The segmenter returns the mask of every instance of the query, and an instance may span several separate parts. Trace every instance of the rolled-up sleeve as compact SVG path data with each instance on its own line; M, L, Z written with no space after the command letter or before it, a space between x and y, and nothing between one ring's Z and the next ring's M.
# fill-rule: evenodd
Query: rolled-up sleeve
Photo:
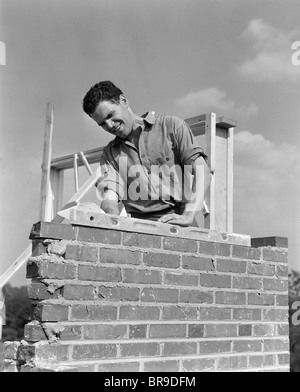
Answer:
M96 184L97 189L102 193L102 192L110 190L114 192L118 195L119 200L122 200L124 197L124 183L122 178L120 174L113 166L105 157L101 157L100 164L102 174Z
M207 157L202 147L197 145L195 138L190 128L187 123L185 123L182 119L175 117L174 129L174 133L177 145L177 148L179 152L181 164L186 165L191 165L198 158L202 156L206 161Z

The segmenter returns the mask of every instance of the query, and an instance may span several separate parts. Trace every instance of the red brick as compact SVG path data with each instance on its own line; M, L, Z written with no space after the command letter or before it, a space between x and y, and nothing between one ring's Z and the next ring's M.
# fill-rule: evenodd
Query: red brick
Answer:
M129 325L129 339L135 339L146 338L147 334L147 325L143 324L144 325Z
M200 320L231 320L231 310L230 308L216 307L218 308L210 307L201 307L200 310Z
M275 302L275 298L274 294L269 294L253 293L249 293L248 296L248 304L251 305L258 305L269 306L273 306Z
M140 289L135 287L127 287L115 286L113 287L99 286L98 291L98 296L100 299L112 301L139 301Z
M128 246L138 247L145 248L161 248L161 236L152 235L139 233L134 233L124 232L123 235L123 245Z
M216 303L218 304L222 304L239 305L246 304L246 297L245 293L235 292L218 291L217 293L216 291Z
M226 288L230 288L231 286L231 276L226 275L208 274L202 274L204 273L200 274L200 286L203 287L209 287Z
M271 338L273 339L264 340L264 351L287 351L288 353L289 349L289 340L288 338L282 339L277 339Z
M195 240L189 239L177 238L165 237L163 240L163 248L167 250L171 250L175 251L184 252L196 253L197 251L197 241Z
M233 352L254 352L261 351L262 349L262 344L260 340L239 340L233 342Z
M187 359L182 361L182 370L186 372L199 372L203 371L214 370L215 366L215 359L211 358L196 358L194 359Z
M253 336L274 336L275 334L275 326L274 324L270 324L264 323L266 324L254 324L253 327Z
M94 290L94 287L89 285L70 284L66 284L63 288L63 297L68 300L93 300L96 298Z
M180 297L179 302L188 303L213 303L213 293L211 292L196 290L180 290Z
M248 266L248 274L254 275L273 276L275 275L275 266L270 264L262 263L250 262Z
M77 240L80 241L97 243L108 244L121 244L121 231L110 230L108 229L94 228L79 226L78 229L78 235Z
M97 371L102 373L113 372L117 373L124 372L128 373L129 372L139 372L140 364L139 362L119 362L115 363L98 364Z
M188 337L191 338L202 338L204 335L204 325L202 324L188 324Z
M127 305L125 306L121 306L120 309L120 320L124 319L129 320L158 320L159 318L159 308L154 306L135 306Z
M60 340L64 341L73 340L80 340L82 336L82 329L80 325L58 325L57 328L58 329L57 334L60 339Z
M263 283L264 290L269 291L288 291L288 282L287 280L269 279L265 279L264 278Z
M215 354L229 352L231 351L231 342L229 341L220 341L212 340L210 341L200 341L200 354Z
M217 370L223 371L225 370L229 370L246 369L247 367L247 356L234 356L228 357L221 357L217 359Z
M47 289L47 285L44 283L31 282L28 286L27 291L28 294L28 298L32 299L36 299L40 300L54 298L54 299L59 297L61 290L60 288L55 289L57 290L52 290L48 291Z
M215 265L214 267L213 259L208 257L195 256L191 255L182 255L182 268L187 269L196 270L211 271L215 270Z
M48 248L47 244L44 244L44 242L40 240L32 240L32 257L38 256L43 254L47 254L47 248Z
M91 320L112 321L117 319L117 306L95 305L89 305L75 304L71 306L71 319L72 321L76 320L80 320L84 321Z
M5 341L3 344L3 357L8 360L17 360L19 347L20 347L20 342L14 341Z
M76 232L75 228L68 224L63 224L51 222L38 222L33 225L29 239L47 238L45 239L75 240Z
M273 366L275 363L274 355L253 355L249 356L249 366L253 368L259 368Z
M260 290L262 287L262 279L260 278L247 277L233 276L233 288L246 289L244 290L253 289Z
M238 320L245 321L249 320L254 321L261 320L262 316L261 313L261 309L245 308L237 308L233 309L233 320Z
M114 324L110 325L104 324L98 324L92 325L88 324L90 325L83 325L83 338L86 339L98 340L103 339L118 339L127 338L128 336L127 329L127 325L123 324Z
M24 339L29 342L35 342L43 340L47 340L47 337L43 328L42 328L41 324L34 321L35 322L27 323L24 327Z
M130 283L151 284L160 284L162 280L161 273L160 271L154 270L149 270L127 269L123 269L123 282L126 283Z
M215 337L236 337L237 335L237 325L233 324L206 324L205 327L205 332L204 337L210 338Z
M186 325L182 324L159 324L155 325L150 325L149 328L149 338L167 338L186 337Z
M289 324L277 324L277 334L281 336L288 336L289 334Z
M166 342L162 344L162 354L163 356L182 355L193 355L197 353L197 342L187 342L183 341L185 342Z
M246 259L253 260L251 259L260 260L261 256L261 249L252 248L245 246L237 245L233 245L232 250L232 255L235 259L236 258Z
M280 248L288 248L288 238L286 237L272 236L274 237L267 237L255 238L251 238L251 243L252 247L266 247L268 246Z
M103 359L116 358L117 354L117 348L116 344L75 344L72 348L71 352L73 360L92 360Z
M49 344L50 343L46 342L40 342L30 345L20 346L19 351L19 357L22 362L30 362L34 358L35 361L40 361L47 362L47 364L54 363L61 361L67 361L69 356L68 351L68 346L53 343Z
M285 322L288 318L288 310L286 309L263 309L263 320L266 321L270 321Z
M290 363L290 355L288 354L279 354L277 355L278 359L278 364L281 365L289 365Z
M250 324L242 324L238 326L238 336L251 336L252 334L252 325Z
M202 254L206 254L214 256L218 256L229 257L230 255L231 245L222 243L214 242L203 241L199 241L199 253Z
M245 273L246 271L246 265L247 265L245 261L240 261L228 260L218 259L217 262L217 271L222 272L242 273Z
M287 306L288 304L288 295L284 294L285 295L277 294L279 295L275 295L276 300L275 302L276 306Z
M87 265L79 265L78 268L78 279L81 280L89 281L112 282L120 282L122 279L121 269L118 267L106 267Z
M100 259L101 263L127 264L131 264L138 265L141 263L141 252L133 250L119 249L111 249L101 248L100 251Z
M62 262L63 261L54 262L50 261L57 259L57 257L49 256L46 258L40 259L36 259L30 258L27 264L27 273L26 278L32 278L37 277L47 279L74 279L76 275L76 268L73 264Z
M196 320L197 318L197 309L196 307L186 306L186 307L176 305L178 306L167 306L163 307L162 314L162 319L165 320Z
M151 343L153 342L138 343L132 342L134 343L126 343L120 344L120 353L121 357L135 357L133 358L140 357L159 356L159 344L155 342Z
M69 308L68 305L54 304L48 304L42 303L44 304L39 304L35 306L34 305L33 314L33 319L36 319L40 321L66 321L68 318L68 312Z
M160 360L158 361L145 361L144 364L144 372L160 372L158 373L165 372L179 372L179 368L180 364L178 360Z
M268 261L279 262L283 263L287 263L288 261L288 251L285 249L264 248L263 251L263 260Z
M141 298L142 302L158 302L169 303L173 303L178 301L178 290L174 289L156 288L144 288L143 290L142 288Z
M199 275L179 272L165 272L164 275L164 283L168 285L193 286L198 286L199 280Z
M160 252L148 252L143 255L143 261L145 265L150 266L166 268L179 268L180 264L180 258L178 255Z
M276 265L276 275L279 277L288 278L288 266L286 265L282 265L278 264L280 265Z
M99 255L98 257L99 249L99 248L95 246L86 245L72 244L67 244L66 247L65 259L71 259L79 261L96 262L99 260Z

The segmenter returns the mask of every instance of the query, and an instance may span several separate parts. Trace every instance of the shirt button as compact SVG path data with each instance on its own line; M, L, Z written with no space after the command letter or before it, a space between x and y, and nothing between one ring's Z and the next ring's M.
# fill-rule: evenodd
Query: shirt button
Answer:
M148 174L151 174L151 170L148 170Z
M142 156L141 154L141 158L144 158L145 157L144 153Z
M169 157L167 157L166 160L169 161Z

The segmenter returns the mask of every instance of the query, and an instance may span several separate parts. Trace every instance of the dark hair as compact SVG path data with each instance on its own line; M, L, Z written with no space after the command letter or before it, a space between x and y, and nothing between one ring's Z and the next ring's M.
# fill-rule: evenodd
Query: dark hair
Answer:
M89 116L94 113L99 102L104 101L110 101L116 103L120 103L120 95L124 93L110 81L103 81L96 84L92 87L90 89L86 94L83 100L83 109Z

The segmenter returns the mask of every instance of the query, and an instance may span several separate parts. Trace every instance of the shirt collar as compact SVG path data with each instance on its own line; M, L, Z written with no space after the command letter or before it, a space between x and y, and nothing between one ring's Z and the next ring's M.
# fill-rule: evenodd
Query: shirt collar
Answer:
M141 117L144 118L144 122L145 120L148 124L152 125L155 124L155 120L156 120L155 116L155 112L154 111L150 111L148 112L141 116Z
M154 125L156 120L155 115L155 111L150 111L148 112L147 112L141 116L148 124L153 125ZM117 143L122 142L123 142L123 140L117 137L112 141L113 145L119 144Z

